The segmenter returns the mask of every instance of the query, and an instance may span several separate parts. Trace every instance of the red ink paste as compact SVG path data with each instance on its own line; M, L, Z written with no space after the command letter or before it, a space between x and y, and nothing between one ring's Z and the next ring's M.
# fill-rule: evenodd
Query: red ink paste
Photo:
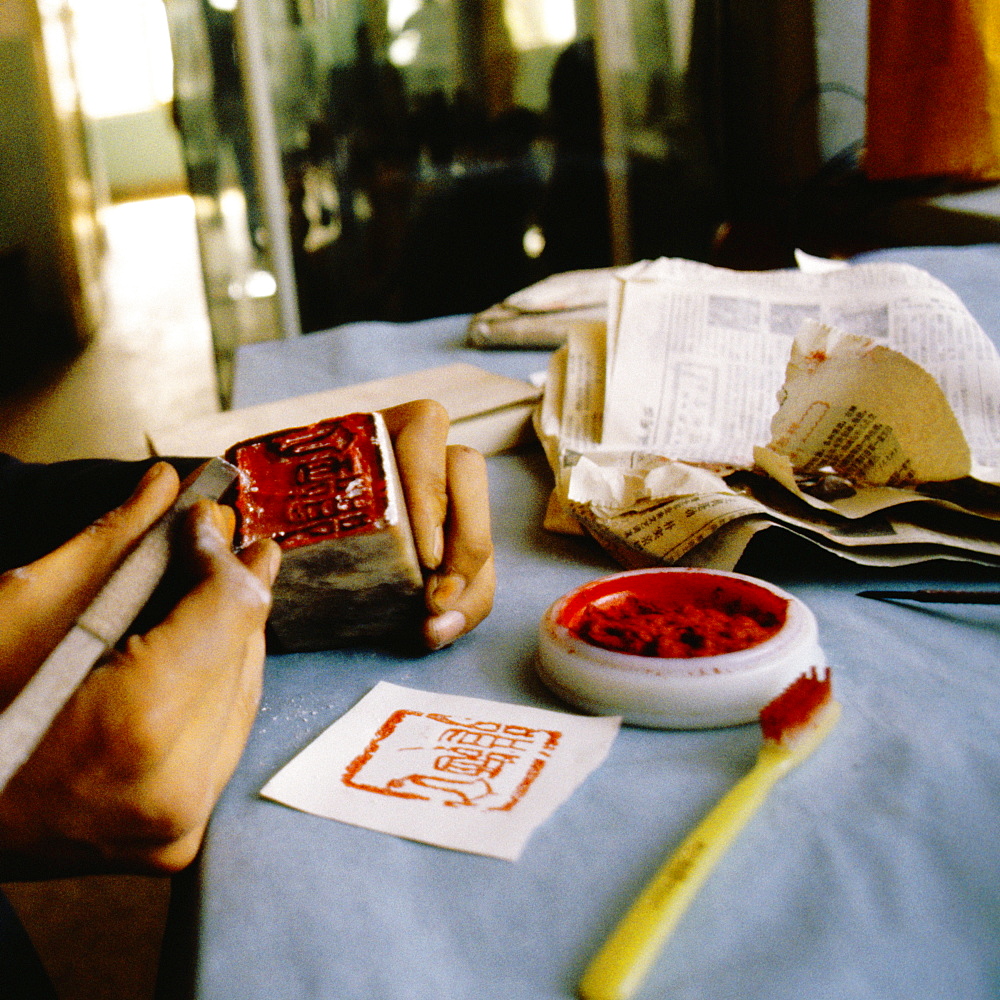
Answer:
M225 457L240 470L236 506L240 522L240 540L244 545L261 538L274 538L286 550L332 538L381 529L385 524L387 489L374 418L369 413L357 413L240 442L229 450Z
M661 602L624 593L610 600L589 604L574 622L573 631L586 642L615 651L646 656L681 658L718 655L748 648L767 640L780 629L784 619L771 611L750 606L738 600L717 599Z

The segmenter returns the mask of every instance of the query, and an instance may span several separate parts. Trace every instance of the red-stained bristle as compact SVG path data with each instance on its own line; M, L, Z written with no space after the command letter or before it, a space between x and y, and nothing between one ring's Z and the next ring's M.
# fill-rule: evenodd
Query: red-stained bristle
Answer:
M826 669L821 679L814 667L809 674L802 674L783 692L765 706L760 713L760 723L764 739L779 742L791 731L811 722L819 708L830 700L831 692L830 670Z

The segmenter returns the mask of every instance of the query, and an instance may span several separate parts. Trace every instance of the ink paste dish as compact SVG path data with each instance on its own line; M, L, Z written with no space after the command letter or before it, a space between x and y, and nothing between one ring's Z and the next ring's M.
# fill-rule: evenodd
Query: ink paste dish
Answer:
M592 714L621 716L626 723L657 728L693 729L736 725L758 720L760 710L801 674L825 665L814 614L799 599L768 582L737 573L715 570L672 567L625 571L584 584L560 598L545 612L540 625L538 668L543 682L565 701Z

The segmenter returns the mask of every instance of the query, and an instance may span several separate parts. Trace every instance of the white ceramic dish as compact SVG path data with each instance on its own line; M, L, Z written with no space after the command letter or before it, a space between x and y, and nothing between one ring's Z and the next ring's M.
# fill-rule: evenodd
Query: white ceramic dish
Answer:
M568 703L594 714L621 715L624 722L648 727L690 729L737 725L757 720L761 708L778 695L800 674L825 665L814 615L799 599L770 583L741 574L716 570L681 568L656 568L618 573L585 584L552 603L540 624L538 671L545 684ZM747 648L715 655L683 657L660 657L620 652L597 646L579 637L573 628L589 604L614 602L627 594L662 602L739 603L777 615L781 625L770 638Z

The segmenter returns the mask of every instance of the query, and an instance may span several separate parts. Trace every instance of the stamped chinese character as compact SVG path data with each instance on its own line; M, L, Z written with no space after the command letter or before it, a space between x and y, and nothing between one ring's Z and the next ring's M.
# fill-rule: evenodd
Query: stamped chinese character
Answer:
M549 759L563 734L557 731L505 724L497 720L462 719L437 713L401 709L392 713L377 731L363 753L352 760L341 777L344 784L351 788L377 794L424 801L446 807L466 807L486 811L509 811L518 804Z

